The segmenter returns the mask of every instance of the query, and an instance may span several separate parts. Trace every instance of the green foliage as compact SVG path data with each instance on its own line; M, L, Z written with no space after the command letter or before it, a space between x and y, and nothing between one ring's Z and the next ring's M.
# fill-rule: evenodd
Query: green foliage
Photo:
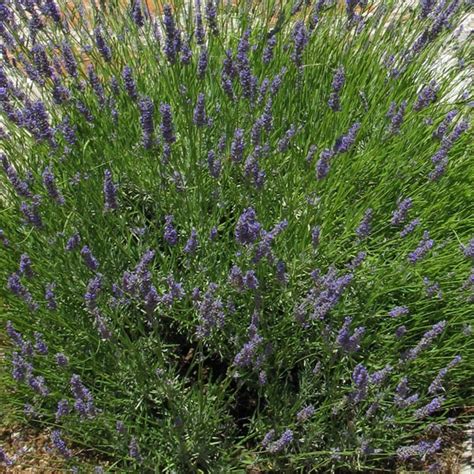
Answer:
M458 112L446 135L468 119L473 102L464 92L472 67L461 68L455 58L467 58L471 44L455 42L451 33L464 16L461 10L450 18L451 29L444 28L416 55L410 48L424 30L436 24L435 15L420 20L418 10L382 1L363 11L364 24L352 21L334 5L325 5L303 51L302 68L293 62L295 21L303 20L309 29L313 7L307 2L292 16L290 2L265 1L218 7L218 36L207 31L208 66L203 79L196 74L201 46L196 45L194 11L189 2L176 2L173 14L193 52L191 64L169 63L163 50L163 16L149 18L141 28L114 1L80 15L79 3L60 10L65 26L40 13L45 25L35 39L45 46L50 61L62 61L60 45L67 39L79 63L79 78L67 76L64 66L53 74L70 90L71 98L60 105L54 102L52 77L43 78L43 85L26 79L24 66L5 57L1 66L11 81L31 99L44 101L51 127L58 127L67 116L78 140L71 146L57 130L54 146L11 121L4 106L2 150L23 181L30 172L29 188L40 197L41 229L25 223L19 206L32 199L18 196L5 174L0 174L0 227L10 244L0 246L0 317L33 343L35 331L42 332L49 354L24 356L32 365L32 376L43 376L50 393L44 397L34 391L27 379L18 383L10 376L11 354L21 349L13 344L8 348L8 370L1 373L1 404L12 418L61 429L68 446L89 448L118 472L244 472L248 466L275 472L325 472L332 468L359 470L393 462L400 447L434 439L432 422L446 435L463 426L462 406L471 402L472 341L467 334L472 312L472 263L463 253L473 234L472 191L474 182L471 132L468 128L449 149L447 169L439 179L430 181L431 158L443 145L432 135L452 108ZM244 170L256 148L251 142L252 125L264 112L269 93L261 101L245 99L238 76L233 81L236 100L228 99L220 79L227 48L235 52L245 31L251 29L249 61L259 87L266 77L270 82L285 68L281 88L272 98L273 128L263 133L258 164L266 176L260 188ZM140 99L147 95L154 103L154 138L160 137L160 103L170 104L176 140L167 159L162 138L149 149L143 148L139 106L125 91L122 75L124 65L131 67ZM148 249L156 251L146 277L161 297L170 291L169 275L182 284L186 296L147 311L143 293L117 290ZM310 276L317 267L324 276L334 268L339 276L354 275L324 318L296 318L307 292L324 290L324 281ZM284 220L288 225L272 242L271 257L254 262L257 245L239 245L234 232L244 209L251 207L265 232ZM76 373L92 394L98 415L82 420L76 409L58 420L55 415L59 399L75 403L69 379ZM85 265L79 249L87 244L98 261L103 284L95 303L112 337L98 331L97 315L83 298L95 273ZM211 299L225 315L225 323L202 338L196 329L211 310L199 310L192 289L201 289L200 303L213 282L218 286ZM463 359L445 375L442 408L422 420L414 412L435 398L427 390L436 375L458 354ZM22 253L30 256L34 278L19 277L40 307L34 312L26 301L7 288L8 278L17 271ZM354 147L333 157L328 175L318 180L316 166L321 151L337 147L337 140L359 121ZM382 385L370 384L362 402L354 403L354 370L361 363L371 374L389 365L393 368ZM413 199L407 222L418 217L422 223L404 239L390 221L400 199ZM238 367L235 358L252 337L252 315L258 314L258 334L264 339L250 367ZM365 327L358 351L345 352L336 340L347 316L352 318L351 329ZM256 272L258 289L239 291L228 282L232 265ZM23 55L34 64L27 28L13 28L6 23L17 44L9 48L9 58ZM412 361L403 358L433 325L446 319L446 329ZM289 428L294 440L276 454L264 449L261 439L273 428L277 438ZM342 65L346 81L340 93L341 111L335 113L328 105L334 73ZM104 210L104 170L110 170L117 189L118 210ZM396 386L407 376L411 394L420 394L417 403L402 408L394 402ZM420 89L434 80L439 86L436 100L418 112L414 108ZM45 167L50 165L65 203L58 206L42 183ZM426 229L435 243L425 258L413 265L406 257L416 249ZM246 145L242 163L231 160L231 143L236 129L243 128ZM389 106L408 103L399 133L390 133ZM91 63L105 91L106 102L101 105L89 82L85 65ZM198 94L203 93L209 124L198 128L192 120ZM95 42L94 29L100 24L113 59L105 62ZM179 239L175 247L164 239L165 217L172 214ZM370 235L359 240L355 232L368 208L373 210ZM277 29L273 61L265 65L262 56L271 28ZM214 150L222 166L217 179L209 173L208 152ZM200 242L194 255L182 251L193 228ZM297 131L287 150L279 151L278 143L293 124ZM57 310L47 309L45 285L54 284ZM443 296L428 297L424 277L439 284ZM304 423L297 420L297 413L311 403L316 413ZM71 252L63 250L75 231L81 235L80 247ZM141 464L129 454L131 436L137 439L142 459ZM406 306L410 313L394 319L387 314L396 306ZM32 15L18 6L16 21L25 26ZM11 95L15 110L27 110L28 100ZM287 284L278 281L278 260L286 263ZM55 353L66 353L70 365L61 369L55 362ZM347 266L362 251L367 256L354 271ZM77 106L79 100L89 109L94 119L88 122ZM313 246L311 232L316 225L321 229L319 246ZM443 54L452 50L453 60L438 65ZM305 160L312 145L318 146L313 161ZM126 434L116 432L116 421L124 421ZM375 401L380 406L372 417L366 413ZM120 82L118 95L110 84L113 76ZM222 154L216 149L222 136L227 137ZM33 405L34 415L24 414L24 403ZM394 334L402 324L408 330L402 338ZM217 239L208 238L213 227L217 227ZM320 299L310 313L322 308Z

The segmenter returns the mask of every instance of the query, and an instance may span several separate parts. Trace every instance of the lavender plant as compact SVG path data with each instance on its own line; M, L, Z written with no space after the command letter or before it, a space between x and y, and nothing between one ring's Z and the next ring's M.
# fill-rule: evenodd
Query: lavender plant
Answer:
M468 331L474 298L472 188L474 183L470 118L473 102L467 90L472 69L463 62L470 52L469 42L457 42L457 32L468 7L459 1L421 2L415 8L396 1L346 1L344 10L331 1L277 2L273 0L232 2L176 0L172 5L137 0L124 10L117 0L90 3L46 1L1 3L0 10L1 63L0 68L0 139L0 313L6 357L1 376L0 400L8 422L33 423L51 432L51 447L71 470L85 461L80 453L86 447L107 470L125 472L243 472L246 468L269 472L327 472L332 469L367 470L397 464L435 463L449 445L448 436L464 425L473 348ZM0 447L0 463L9 465L22 458ZM436 67L446 50L458 59Z

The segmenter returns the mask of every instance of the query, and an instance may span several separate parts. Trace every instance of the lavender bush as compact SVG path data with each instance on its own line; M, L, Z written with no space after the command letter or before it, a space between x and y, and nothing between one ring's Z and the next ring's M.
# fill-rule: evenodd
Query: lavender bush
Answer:
M50 446L71 470L84 463L78 448L85 448L109 470L121 472L242 472L247 468L276 472L327 472L331 469L368 470L395 462L436 464L454 431L463 427L472 356L469 320L474 299L472 187L474 183L469 116L473 103L467 91L472 70L464 61L470 44L456 41L468 3L456 0L433 2L347 1L344 9L329 1L179 1L164 6L136 0L125 10L114 0L97 3L17 0L0 4L1 67L0 312L6 345L6 369L1 374L1 401L9 422L33 423L52 432ZM0 448L0 462L11 464L16 457ZM451 51L453 59L437 67L444 52Z

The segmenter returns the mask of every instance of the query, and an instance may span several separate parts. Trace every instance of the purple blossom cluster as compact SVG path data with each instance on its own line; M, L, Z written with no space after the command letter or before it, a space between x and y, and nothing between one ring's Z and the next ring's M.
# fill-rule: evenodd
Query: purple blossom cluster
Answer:
M421 221L419 218L415 218L404 226L404 227L400 232L400 237L404 238L413 232L417 226L418 227L421 223Z
M411 208L413 203L411 198L407 198L399 201L397 209L392 213L392 217L390 222L392 226L397 226L401 224L406 220L408 212Z
M143 138L143 145L145 149L151 148L153 144L154 126L153 116L154 112L154 105L152 100L148 97L144 97L139 101L140 117L140 123L142 128Z
M114 183L112 179L112 175L111 171L107 169L104 173L104 182L103 186L104 200L104 209L107 211L112 211L117 210L118 206L116 194L117 194L117 187Z
M409 253L407 258L410 263L414 264L418 262L424 258L427 254L434 246L434 240L430 238L429 231L424 231L422 240L419 242L418 247L414 251Z
M338 277L336 269L332 266L325 275L321 275L318 270L314 271L312 275L315 285L306 295L301 302L297 304L295 311L295 317L298 322L304 326L308 324L307 320L324 320L331 310L339 301L344 291L352 281L354 276L351 272Z
M260 234L262 226L256 219L256 211L252 208L246 208L243 212L239 218L235 230L235 237L237 242L242 245L247 245L252 244L256 241Z
M199 317L199 324L196 329L196 333L199 338L204 338L210 335L213 328L223 329L225 321L224 305L221 298L215 295L218 287L215 283L210 283L206 292L201 299L197 300L195 304Z
M442 333L446 326L447 322L443 320L438 323L434 324L431 329L426 332L422 337L416 346L411 349L405 354L404 358L407 360L413 360L417 358L421 352L425 350L430 347L434 340Z
M409 314L409 310L408 307L404 306L397 306L395 307L389 311L388 315L393 318L397 318L401 316L403 316Z
M89 389L86 388L81 379L79 375L73 374L70 380L70 388L75 400L74 405L75 410L77 411L82 418L94 418L97 414L97 410L94 405L93 397Z
M418 419L423 419L431 415L440 409L445 398L443 397L435 397L429 403L422 407L418 409L414 412L414 417Z
M432 103L436 101L437 97L437 93L439 89L439 87L436 81L432 81L429 85L425 85L421 90L413 107L414 111L419 111L427 107Z
M461 362L461 356L458 355L445 367L441 369L428 388L428 394L434 394L438 392L443 390L442 383L448 372L448 371Z
M347 133L337 138L334 145L333 149L329 149L327 148L323 149L316 164L316 176L318 180L325 178L329 173L331 162L335 156L348 152L351 149L355 142L357 133L361 125L359 122L355 122L349 129Z
M316 411L314 406L312 405L308 405L303 408L297 413L297 418L298 422L302 423L306 421L312 417L315 413Z
M398 134L403 123L405 111L407 106L407 102L403 101L398 108L397 104L393 101L387 114L387 115L390 120L390 124L388 130L390 134Z
M410 395L410 389L408 383L408 377L403 377L400 381L395 390L394 400L394 404L399 408L405 408L414 404L418 401L419 397L417 393Z
M370 381L369 374L365 366L360 363L354 369L352 375L352 379L354 387L354 390L351 394L351 400L356 404L362 401L367 397L369 381Z
M81 250L81 255L86 266L90 269L94 271L98 270L99 264L99 263L92 253L92 252L88 246L86 244Z
M448 163L448 154L451 149L460 136L468 130L470 124L465 120L463 120L457 124L450 135L444 134L441 139L441 143L438 149L431 158L432 164L436 167L428 174L428 178L432 181L436 181L445 173Z
M365 332L365 328L361 326L356 328L351 335L350 329L350 325L352 322L352 318L346 317L343 325L341 329L339 330L336 341L338 346L345 352L354 352L360 349L360 341L362 337Z
M366 210L362 219L355 231L356 234L359 239L362 240L368 237L371 231L371 223L373 216L373 210L369 208L369 209Z
M344 85L345 81L345 72L344 67L340 66L336 71L333 78L332 85L332 91L330 96L328 102L329 107L335 112L341 111L340 98L339 94Z
M262 442L262 445L269 453L274 454L278 453L282 451L293 441L294 435L292 430L286 429L282 434L279 439L273 441L275 434L274 430L269 431L265 436Z
M54 447L62 456L68 459L72 456L72 452L67 446L65 442L62 437L62 434L60 430L53 430L51 434L51 440Z
M441 448L441 438L438 438L434 441L420 441L418 444L406 446L401 447L397 449L397 455L401 460L406 461L412 458L424 459L429 456L438 452Z
M34 300L32 295L29 290L25 287L21 281L20 276L16 273L12 273L8 278L7 284L7 288L14 294L22 299L28 306L31 311L36 311L39 307L38 303Z

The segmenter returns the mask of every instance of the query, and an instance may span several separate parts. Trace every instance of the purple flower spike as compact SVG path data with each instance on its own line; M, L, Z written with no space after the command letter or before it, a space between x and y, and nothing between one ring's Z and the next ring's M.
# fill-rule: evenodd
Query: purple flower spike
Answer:
M2 447L0 447L0 463L6 466L7 467L11 466L14 464L14 460L9 457L7 455Z
M428 389L428 394L434 394L438 392L443 390L442 383L448 372L451 369L458 364L461 360L461 356L456 356L447 366L441 369L435 378L430 385Z
M54 447L64 458L68 459L72 457L72 451L68 448L67 447L65 442L62 438L62 435L60 430L53 430L51 434L51 437L52 443Z
M388 314L390 317L395 318L405 315L409 314L409 309L405 306L397 306L393 308Z
M302 423L306 421L314 415L315 411L315 409L313 405L309 405L300 410L297 414L297 418L298 422Z
M194 228L191 230L191 234L185 245L184 250L185 253L191 255L195 254L196 251L198 246L198 242L197 233L195 229Z
M219 33L217 22L217 10L216 6L217 0L215 4L214 0L208 0L206 4L205 11L206 20L208 24L210 30L214 36L217 36Z
M288 429L282 434L280 438L269 445L267 449L268 452L273 454L276 453L283 451L293 440L293 431Z
M427 107L432 103L436 101L437 97L437 93L439 89L439 87L436 82L437 81L433 81L428 85L424 86L420 92L414 105L413 108L415 111L419 111Z
M33 57L33 61L35 66L37 70L43 77L49 78L53 75L53 70L50 64L47 56L46 51L43 45L37 42L32 49Z
M267 65L272 61L275 47L277 42L277 39L275 35L274 35L269 38L265 47L263 51L262 59L264 64Z
M28 379L28 383L29 385L32 389L43 397L47 397L49 394L49 390L47 386L46 385L44 377L40 376L36 376L36 377L30 375Z
M291 140L295 135L296 133L296 127L292 124L288 130L286 131L284 136L280 139L278 143L278 147L277 147L280 152L284 152L287 151Z
M355 122L349 129L347 133L336 140L334 147L334 153L341 154L347 152L352 147L355 142L356 136L361 126L360 122Z
M406 333L407 330L405 325L402 325L398 327L395 332L395 336L397 339L401 339Z
M66 355L62 353L57 353L55 356L55 360L57 365L63 368L69 365L69 361Z
M409 253L407 258L411 264L415 264L426 256L429 251L433 248L434 244L434 240L430 239L430 235L429 235L428 231L425 231L422 239L419 243L418 247L414 251Z
M96 307L96 301L100 292L102 288L102 275L98 274L93 277L93 278L89 280L86 291L84 295L86 306L89 311L93 311Z
M312 162L317 150L317 146L315 145L311 145L309 149L305 159L306 163L310 164Z
M313 247L316 248L319 246L320 240L320 236L321 230L320 226L316 226L312 228L311 233L311 238Z
M258 288L259 284L258 280L256 276L255 271L251 270L250 270L248 271L247 271L243 278L243 281L246 288L250 290L254 290Z
M14 273L9 276L7 284L7 288L14 294L18 296L23 299L28 306L32 311L36 311L39 307L37 303L33 299L31 294L26 287L22 285L19 275L16 273Z
M165 223L164 238L166 242L170 245L176 245L178 241L178 236L177 232L174 227L173 224L174 217L171 215L169 215L165 217Z
M87 70L89 81L93 90L94 91L100 105L104 107L106 103L105 92L103 86L92 65L93 64L88 64Z
M202 299L195 303L199 316L199 324L196 329L196 336L201 339L206 337L211 334L212 329L216 327L220 329L224 326L225 320L224 305L221 299L215 295L217 289L217 285L213 283L210 283L207 290Z
M69 414L71 410L71 408L67 399L63 399L58 402L57 406L56 417L56 422L57 422L63 417Z
M335 112L337 112L341 110L340 102L340 98L339 94L342 89L345 82L345 72L343 67L341 65L336 71L333 78L332 85L332 91L328 103L329 107Z
M352 318L346 317L343 325L339 332L336 340L337 344L341 347L343 351L348 352L356 352L360 347L359 343L365 331L365 327L357 327L351 336L350 331L350 325L352 321Z
M132 18L134 22L137 26L139 28L143 27L145 23L145 20L142 9L141 0L135 0L132 7L131 14Z
M409 210L412 206L412 198L406 198L399 202L397 209L392 213L392 217L390 223L394 226L398 226L406 220L407 214Z
M38 354L43 355L47 355L48 353L48 348L45 342L41 333L37 332L34 333L35 341L35 349Z
M245 146L244 137L244 129L237 128L234 133L234 138L231 144L231 150L230 152L231 160L235 163L242 161Z
M79 233L75 233L69 238L66 244L65 249L67 251L71 251L78 247L81 241L81 237L80 237Z
M370 383L374 385L380 386L386 379L391 372L392 372L393 368L391 365L387 364L383 369L377 371L370 375Z
M324 178L328 175L330 168L330 162L334 155L334 152L328 149L324 149L321 153L319 158L316 164L316 176L319 181Z
M175 62L180 49L180 45L179 32L176 27L172 12L171 6L167 4L163 6L163 22L166 36L165 39L164 51L167 58L170 63L174 63Z
M195 108L194 109L193 118L193 122L197 127L202 127L208 124L208 121L205 108L205 96L203 93L199 93Z
M145 149L150 149L153 145L154 121L153 122L154 106L153 101L149 97L145 97L140 100L139 104L140 116L140 122L142 130L143 136L143 145Z
M218 179L220 175L222 166L220 159L216 158L216 154L213 150L209 150L207 160L209 172L212 177L216 179Z
M268 432L265 435L261 443L261 444L263 448L267 448L274 438L276 433L274 429L273 429Z
M141 463L143 459L142 458L139 448L138 443L135 437L132 437L129 444L129 455L139 463Z
M112 179L112 175L111 171L107 169L104 173L104 181L103 185L104 199L104 209L107 211L112 211L117 209L118 207L116 196L117 186L113 183Z
M110 48L107 44L104 38L102 30L100 28L96 28L94 31L95 41L98 49L100 53L105 60L106 62L110 62L112 57L111 49Z
M449 126L458 113L458 111L454 109L447 113L447 114L445 118L438 127L433 133L433 138L435 138L442 141L445 136Z
M70 380L71 391L75 399L74 407L79 414L84 418L94 418L97 413L94 403L93 397L90 391L83 384L79 375L73 374Z
M200 53L198 61L197 74L198 79L203 79L205 76L206 71L208 66L208 53L207 48L203 47Z
M461 245L461 249L463 253L466 258L474 259L474 238L473 238L465 245Z
M291 58L297 67L301 68L302 64L302 58L304 49L308 42L308 33L306 29L305 25L303 21L296 21L292 34L293 44L293 50L291 54Z
M203 45L205 42L205 34L202 17L201 8L201 2L200 0L196 0L195 3L195 26L194 35L196 39L196 43L199 45Z
M34 273L32 269L32 263L30 257L26 254L22 254L20 258L19 270L21 274L24 274L27 278L31 279L34 277Z
M51 167L46 167L42 174L43 183L50 197L55 200L58 205L63 205L65 201L63 196L58 189L56 184L54 175Z
M68 42L63 41L62 46L62 52L65 68L68 74L73 78L77 78L78 72L77 63L73 52Z
M120 420L119 419L116 423L116 429L117 433L122 434L122 435L126 433L126 428L124 422Z
M84 246L81 250L81 255L87 267L94 271L98 269L99 265L99 263L95 257L93 255L89 247L88 246Z
M435 1L437 0L420 0L420 17L422 18L426 18L432 11L437 2Z
M419 225L421 224L421 220L419 218L415 218L415 219L411 221L404 227L400 233L400 236L403 238L412 233L415 228Z
M254 243L257 239L260 233L261 229L261 224L257 222L255 210L252 208L246 208L240 217L237 223L235 231L235 235L237 242L242 245L246 245Z
M404 446L397 449L397 457L403 461L407 461L413 458L416 458L424 460L428 457L438 452L441 448L441 440L442 439L438 438L434 441L421 441L415 445ZM433 471L430 470L429 472L441 472L437 470Z
M353 371L352 378L356 391L352 393L352 398L355 403L362 401L366 397L367 393L367 387L369 380L369 375L367 370L362 364L358 364Z
M0 160L5 173L8 179L18 195L22 197L28 198L32 196L28 183L25 181L21 181L15 169L8 160L4 154L0 154Z
M217 239L218 235L218 230L216 226L213 226L210 231L209 236L209 240L214 241Z
M124 82L125 88L130 98L135 101L138 99L138 94L136 84L133 77L132 69L128 66L126 65L123 70L122 75Z
M169 104L162 103L160 106L160 111L162 119L160 126L161 133L163 137L164 142L170 145L176 141L176 138L174 132L174 128L171 107Z
M426 405L416 410L414 414L414 417L418 419L423 419L431 415L435 412L440 409L442 404L444 400L444 397L435 397L433 400Z
M405 360L413 360L417 358L421 352L430 347L435 338L441 334L445 328L447 323L444 320L432 326L430 330L425 333L417 345L406 353L404 357Z
M389 128L389 134L399 134L401 126L403 122L405 112L407 104L407 102L403 101L397 111L396 104L393 102L390 110L388 115L391 121Z
M357 236L360 240L362 240L368 237L371 231L371 223L373 215L373 210L369 208L365 211L364 216L360 223L356 229L355 232Z

